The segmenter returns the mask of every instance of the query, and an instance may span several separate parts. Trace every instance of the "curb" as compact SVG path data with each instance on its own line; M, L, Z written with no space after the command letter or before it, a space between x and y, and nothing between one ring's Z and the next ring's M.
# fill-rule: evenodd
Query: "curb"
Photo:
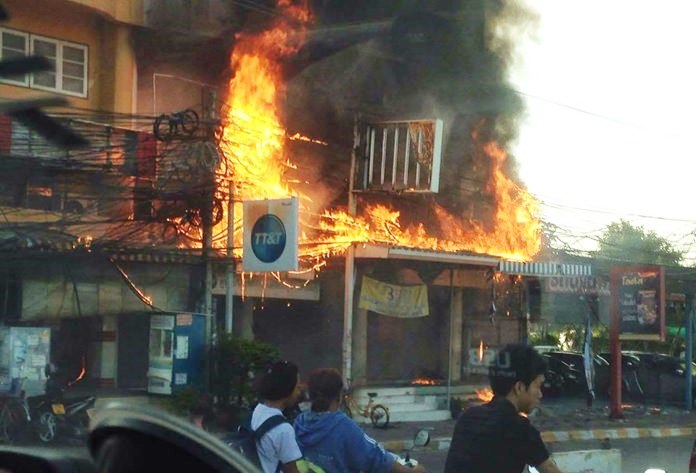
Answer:
M570 441L616 439L654 438L667 437L690 436L694 435L694 428L690 427L680 427L676 428L672 427L652 428L629 428L604 429L600 429L576 431L565 431L543 432L541 434L542 439L547 443Z
M541 433L542 440L547 443L552 443L572 441L601 440L610 439L626 439L670 437L691 436L696 434L696 427L673 427L651 428L628 428L601 429L585 430L563 431L546 431ZM394 452L398 452L411 448L413 444L413 440L391 440L379 443L386 449ZM448 450L451 442L451 437L440 437L436 438L432 438L428 447L422 447L431 450Z

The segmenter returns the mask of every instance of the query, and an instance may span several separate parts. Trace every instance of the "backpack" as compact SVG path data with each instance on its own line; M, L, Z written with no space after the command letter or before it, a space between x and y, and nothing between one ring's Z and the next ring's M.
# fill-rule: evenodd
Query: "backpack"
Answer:
M290 422L284 416L280 415L274 415L265 420L256 430L252 430L250 420L246 423L239 426L236 432L229 435L226 440L227 445L237 452L242 454L245 458L258 467L260 471L263 471L258 453L257 444L266 433L281 424Z

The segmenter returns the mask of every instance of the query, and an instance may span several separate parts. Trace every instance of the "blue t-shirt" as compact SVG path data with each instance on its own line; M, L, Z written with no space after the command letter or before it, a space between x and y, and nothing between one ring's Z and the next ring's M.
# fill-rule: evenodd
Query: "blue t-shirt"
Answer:
M377 442L362 431L353 420L346 416L342 411L320 413L306 412L300 415L295 421L294 425L298 444L305 458L324 469L326 473L385 473L389 472L396 457L379 446Z

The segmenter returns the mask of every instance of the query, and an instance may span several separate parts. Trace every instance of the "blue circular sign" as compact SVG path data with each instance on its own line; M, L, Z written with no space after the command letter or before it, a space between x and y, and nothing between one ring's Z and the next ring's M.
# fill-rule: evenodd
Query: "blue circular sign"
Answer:
M265 263L270 263L276 261L282 254L285 249L286 243L286 231L283 223L281 219L275 215L271 214L267 214L260 217L255 223L252 229L251 236L251 247L254 254L259 260Z

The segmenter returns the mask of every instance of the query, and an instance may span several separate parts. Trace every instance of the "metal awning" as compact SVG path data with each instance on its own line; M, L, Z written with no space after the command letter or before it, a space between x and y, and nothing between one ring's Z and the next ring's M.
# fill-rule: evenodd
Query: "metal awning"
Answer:
M562 263L556 262L524 262L500 261L498 270L504 273L525 276L550 277L561 276L592 276L592 267L588 264Z
M417 249L374 244L366 244L364 245L357 245L355 251L355 257L362 259L394 259L423 261L445 263L464 264L481 266L496 267L500 264L500 259L492 256L463 253L455 253L442 251Z

